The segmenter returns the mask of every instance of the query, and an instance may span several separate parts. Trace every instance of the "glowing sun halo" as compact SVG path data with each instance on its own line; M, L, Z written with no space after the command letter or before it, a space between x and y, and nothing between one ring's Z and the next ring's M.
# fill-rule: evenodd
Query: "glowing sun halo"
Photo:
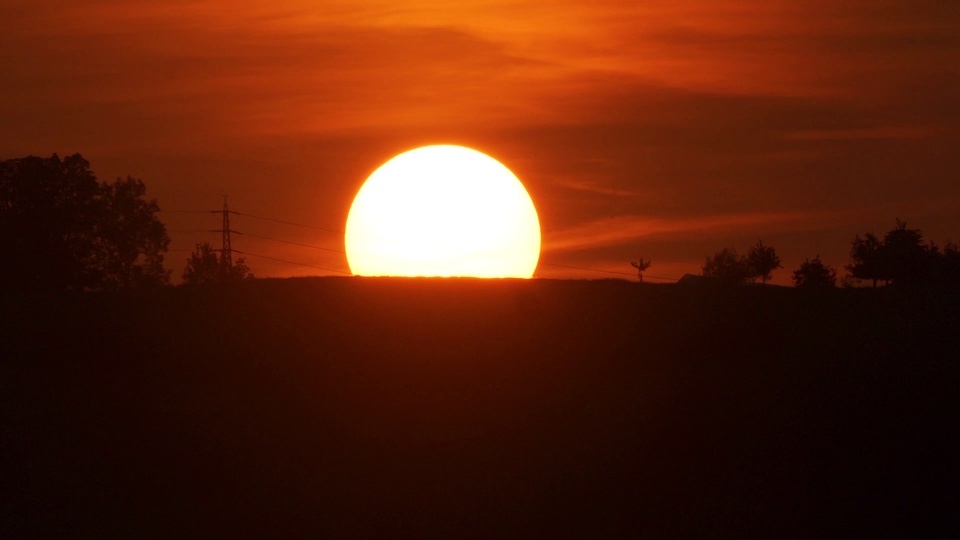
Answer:
M461 146L437 145L418 148L393 157L371 174L356 195L348 216L345 233L347 261L353 274L372 276L413 276L532 277L539 258L541 239L539 220L531 198L518 178L498 161L480 152Z

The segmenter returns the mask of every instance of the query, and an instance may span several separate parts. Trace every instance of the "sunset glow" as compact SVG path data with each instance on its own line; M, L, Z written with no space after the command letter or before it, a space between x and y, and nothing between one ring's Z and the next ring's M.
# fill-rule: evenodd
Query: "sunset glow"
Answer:
M210 0L0 0L0 461L7 491L0 537L332 538L611 538L959 536L956 501L960 364L960 0Z
M679 2L465 0L454 3L423 0L236 1L227 10L215 3L100 0L89 2L10 0L0 3L0 20L6 22L0 53L7 60L0 95L0 157L82 153L102 178L139 176L163 209L214 210L227 193L233 209L315 228L236 219L235 228L247 234L233 248L264 256L250 258L258 275L280 277L352 272L343 252L343 225L361 183L376 166L408 149L448 140L483 150L509 166L534 196L543 236L538 278L630 278L637 255L655 260L653 274L672 279L699 271L705 255L724 246L750 246L760 237L780 250L787 268L817 254L837 268L847 263L850 238L858 231L882 231L898 216L920 227L937 243L960 239L955 210L960 201L956 89L960 84L960 13L955 2L903 2L855 0L686 0ZM199 241L219 242L208 214L166 214L172 249L189 251ZM789 284L789 272L779 272L772 281Z

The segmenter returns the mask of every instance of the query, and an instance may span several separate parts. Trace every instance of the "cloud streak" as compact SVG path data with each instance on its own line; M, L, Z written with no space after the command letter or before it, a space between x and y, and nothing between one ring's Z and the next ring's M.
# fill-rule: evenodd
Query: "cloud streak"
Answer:
M625 216L599 219L545 235L543 252L550 253L583 249L593 249L624 244L634 241L668 238L693 234L716 233L727 233L762 228L769 233L809 228L812 219L824 217L820 215L780 212L706 216L678 219L635 216Z

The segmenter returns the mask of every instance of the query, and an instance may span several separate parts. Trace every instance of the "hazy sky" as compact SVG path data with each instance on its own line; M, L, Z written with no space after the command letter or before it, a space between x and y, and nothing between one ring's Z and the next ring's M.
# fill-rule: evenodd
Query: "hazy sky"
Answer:
M785 265L774 281L784 282L804 258L817 255L838 268L848 261L849 240L858 232L885 233L899 216L934 241L960 240L960 3L949 0L600 0L472 1L290 0L215 2L116 0L1 0L0 13L0 158L82 152L102 180L129 174L143 179L164 210L216 209L228 193L233 210L342 231L352 198L366 177L390 156L423 144L456 142L497 157L523 180L537 207L544 236L542 262L627 272L638 254L654 261L649 275L675 278L698 269L706 255L728 245L744 252L759 239L777 248ZM238 235L233 247L250 253L347 271L344 254ZM342 250L343 239L335 233L234 216L232 226L240 232ZM175 250L188 250L198 241L219 242L218 234L199 232L220 227L213 214L164 213ZM248 263L259 276L315 275L324 271L251 257ZM601 278L605 275L541 265L538 276ZM172 250L166 259L178 278L189 252Z

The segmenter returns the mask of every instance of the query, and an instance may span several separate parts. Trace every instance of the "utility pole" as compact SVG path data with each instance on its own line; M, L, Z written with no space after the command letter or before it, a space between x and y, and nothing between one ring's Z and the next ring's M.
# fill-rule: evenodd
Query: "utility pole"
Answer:
M241 234L237 231L232 231L230 227L229 214L234 213L228 209L227 195L223 195L223 206L222 210L212 210L211 213L218 213L222 214L222 230L213 230L210 232L218 232L222 233L222 245L220 262L224 272L228 271L233 267L232 258L231 233Z

